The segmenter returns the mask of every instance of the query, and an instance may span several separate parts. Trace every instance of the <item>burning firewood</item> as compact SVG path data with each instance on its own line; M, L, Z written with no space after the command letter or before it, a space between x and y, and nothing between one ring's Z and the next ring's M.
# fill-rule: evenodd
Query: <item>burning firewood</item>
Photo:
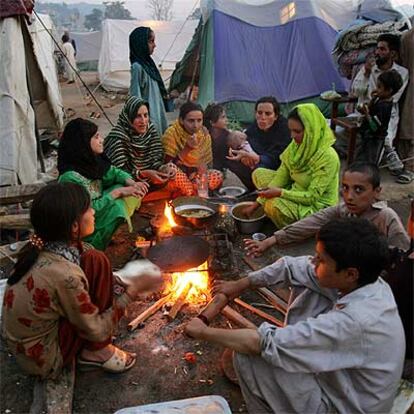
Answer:
M179 296L175 302L167 315L168 319L173 320L177 315L177 314L182 307L185 303L189 292L193 286L192 283L188 283Z
M216 294L213 298L202 311L199 316L203 319L207 320L209 322L213 320L221 311L227 304L228 303L228 299L226 295L222 293Z
M147 309L139 315L128 324L128 331L132 331L137 328L137 326L155 313L166 303L170 300L172 294L168 294L157 301Z

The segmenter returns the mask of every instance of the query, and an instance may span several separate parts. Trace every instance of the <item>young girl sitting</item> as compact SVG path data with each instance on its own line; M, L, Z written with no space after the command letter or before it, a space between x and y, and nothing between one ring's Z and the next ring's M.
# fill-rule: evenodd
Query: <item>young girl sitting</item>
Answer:
M104 250L107 246L114 232L123 221L127 220L130 230L132 230L130 219L133 213L139 206L142 198L148 191L148 184L144 182L135 182L129 174L111 165L108 159L103 155L103 139L98 132L98 128L93 122L78 118L69 122L66 126L62 136L58 152L58 158L59 182L72 182L80 184L88 190L95 213L95 232L85 239L97 249Z
M33 202L30 215L34 233L22 251L8 281L3 304L3 332L9 348L22 368L29 374L47 378L56 378L64 366L70 365L78 353L80 364L100 367L109 372L118 373L131 368L136 360L136 355L121 350L110 343L114 328L126 305L139 290L145 290L160 282L156 277L140 279L141 286L135 285L127 290L121 284L114 290L114 278L109 260L102 252L92 249L85 251L80 240L94 232L94 213L89 196L84 187L71 183L54 183L40 190ZM120 295L114 300L114 291Z

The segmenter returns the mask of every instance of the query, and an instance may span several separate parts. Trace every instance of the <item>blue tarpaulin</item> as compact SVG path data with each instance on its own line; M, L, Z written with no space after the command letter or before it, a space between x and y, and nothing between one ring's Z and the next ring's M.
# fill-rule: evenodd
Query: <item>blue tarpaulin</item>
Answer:
M237 100L246 101L256 101L260 96L273 95L281 102L289 102L312 96L319 95L322 91L331 89L334 82L338 91L346 91L346 81L339 76L330 53L335 43L336 31L319 17L308 17L297 19L286 24L272 27L257 27L215 10L213 14L214 24L214 60L215 98L219 103Z

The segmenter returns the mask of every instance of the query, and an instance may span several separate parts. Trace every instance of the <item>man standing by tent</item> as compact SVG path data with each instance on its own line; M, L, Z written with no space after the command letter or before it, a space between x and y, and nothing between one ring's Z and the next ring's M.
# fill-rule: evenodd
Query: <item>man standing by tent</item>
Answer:
M75 81L76 60L75 59L75 50L70 40L68 35L64 34L62 37L63 46L62 47L63 52L66 58L65 61L65 66L66 76L68 80L68 84L74 83Z
M76 58L77 50L76 44L75 40L70 38L70 35L68 30L65 30L64 33L64 35L67 35L69 39L69 40L72 45L74 49L74 54Z

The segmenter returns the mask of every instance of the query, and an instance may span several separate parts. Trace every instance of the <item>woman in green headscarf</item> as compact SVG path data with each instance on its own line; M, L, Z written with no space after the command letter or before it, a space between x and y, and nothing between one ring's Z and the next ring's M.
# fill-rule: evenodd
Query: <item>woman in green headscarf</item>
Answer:
M157 129L159 134L163 134L168 125L165 110L165 102L167 98L167 92L162 79L160 73L151 56L156 46L155 41L155 33L148 27L138 27L132 31L129 38L131 73L130 95L141 98L148 102L151 109L151 121Z
M281 166L275 171L262 168L256 169L253 173L253 181L257 189L262 189L256 202L246 213L251 214L259 205L263 205L266 214L278 228L281 228L329 206L337 204L338 200L338 194L340 162L337 154L333 147L335 138L324 117L316 105L312 104L302 104L294 108L288 117L288 126L292 137L292 141L280 156Z

